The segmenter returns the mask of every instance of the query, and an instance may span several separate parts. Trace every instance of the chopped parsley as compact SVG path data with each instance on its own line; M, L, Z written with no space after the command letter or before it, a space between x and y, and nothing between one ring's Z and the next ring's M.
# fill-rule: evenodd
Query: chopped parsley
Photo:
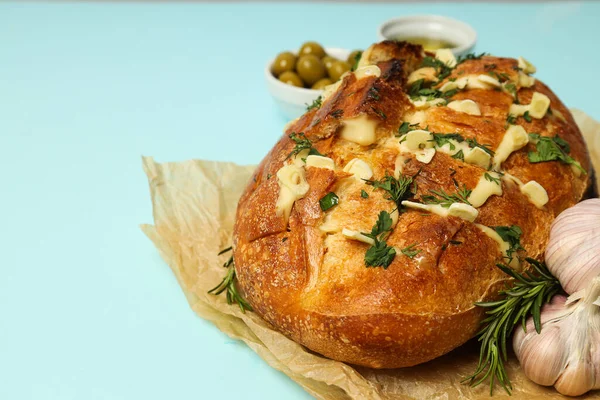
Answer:
M440 60L439 59L427 56L423 60L420 67L432 67L436 70L438 82L440 82L451 74L453 69Z
M474 60L482 58L482 57L487 55L487 53L482 53L478 54L472 53L470 53L463 56L459 56L457 59L457 65L469 60Z
M368 185L372 185L376 189L381 189L385 191L389 194L388 200L394 201L399 209L400 209L402 201L412 196L414 194L410 191L410 187L413 182L413 178L408 176L400 175L399 180L389 175L387 175L380 180L364 180Z
M435 141L435 146L440 148L447 144L448 144L451 150L455 150L455 145L450 140L454 140L460 143L465 140L460 134L456 133L449 133L445 134L441 133L432 133L434 143Z
M505 89L514 96L516 96L517 92L517 88L515 84L511 82L509 82L504 85L504 87Z
M351 68L351 71L355 71L357 68L363 53L361 50L361 52L357 52L357 53L354 58L354 62Z
M577 161L568 155L570 151L570 145L564 140L557 135L553 137L548 137L542 136L536 133L530 133L529 135L532 140L536 142L536 152L528 152L528 158L531 163L535 163L551 161L560 161L566 164L574 165L584 173L586 172Z
M411 124L408 122L403 122L398 129L398 134L395 136L400 136L409 132L410 131L414 130L417 128L419 128L419 123Z
M421 250L415 248L416 244L416 243L413 244L408 246L402 249L401 250L402 254L403 254L412 259L421 252Z
M525 250L521 245L520 240L522 233L522 231L520 227L516 225L511 225L510 227L506 226L500 226L492 227L498 234L503 240L509 244L509 248L506 252L506 256L509 260L509 264L513 258L512 256L516 251L521 250Z
M516 120L517 118L516 116L512 114L508 114L507 119L507 123L512 125L516 124Z
M464 154L462 149L458 151L458 152L451 156L452 158L457 159L461 159L459 160L464 161Z
M373 86L368 90L367 94L367 98L375 101L379 101L380 99L380 97L378 89L374 86Z
M385 120L387 117L385 113L379 109L375 107L371 107L372 110L380 117Z
M385 270L389 266L395 257L396 253L394 247L388 246L385 240L386 240L391 231L393 222L389 213L385 211L381 211L378 216L378 220L373 227L370 233L362 233L375 241L375 244L369 248L365 254L365 265L368 267L383 267Z
M361 197L365 199L369 197L369 195L365 190L361 190Z
M322 96L318 96L310 105L307 104L306 112L307 111L309 111L313 109L317 109L321 107L322 103Z
M425 82L424 79L419 79L413 83L409 89L409 96L413 99L417 99L421 97L425 97L427 101L432 100L438 98L447 99L455 95L458 91L458 89L449 90L444 92L434 88L429 88L423 87Z
M316 155L323 156L316 149L312 147L312 143L302 132L298 133L292 132L288 137L296 143L294 149L290 153L287 158L297 155L304 150L309 149L309 155Z
M532 122L532 119L530 115L529 116L529 111L526 111L523 116L524 119L528 122Z
M329 192L319 200L320 207L322 211L326 211L330 209L339 203L339 197L333 192Z

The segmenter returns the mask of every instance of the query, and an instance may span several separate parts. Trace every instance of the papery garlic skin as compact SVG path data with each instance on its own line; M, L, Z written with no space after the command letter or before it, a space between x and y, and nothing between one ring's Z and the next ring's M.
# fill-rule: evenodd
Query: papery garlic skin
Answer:
M549 269L560 282L562 287L569 295L585 288L593 278L600 275L600 199L590 199L579 203L561 213L552 224L549 243L545 255L546 262Z
M526 375L536 383L547 386L554 385L557 391L564 395L577 396L594 389L600 389L600 306L598 300L600 296L600 276L596 276L580 296L580 300L568 304L566 296L556 295L550 304L543 307L541 314L541 334L535 331L533 319L529 318L526 325L527 332L523 331L522 327L518 327L513 338L513 348Z

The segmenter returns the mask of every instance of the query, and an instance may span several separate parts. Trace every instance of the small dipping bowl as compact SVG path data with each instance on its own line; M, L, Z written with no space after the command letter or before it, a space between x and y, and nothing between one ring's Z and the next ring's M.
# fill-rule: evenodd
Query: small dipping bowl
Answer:
M415 16L410 16L394 18L386 21L378 28L378 35L380 40L404 40L413 43L422 45L428 51L434 51L440 48L450 48L455 55L462 55L470 51L475 45L477 38L476 31L469 25L461 21L443 16L431 15L419 15Z
M306 112L307 106L313 103L314 100L323 93L323 90L317 90L297 87L281 82L272 74L271 69L274 59L272 59L267 64L264 71L268 91L275 101L284 116L290 120L297 118ZM352 51L340 48L331 48L324 48L327 54L338 59L345 61Z

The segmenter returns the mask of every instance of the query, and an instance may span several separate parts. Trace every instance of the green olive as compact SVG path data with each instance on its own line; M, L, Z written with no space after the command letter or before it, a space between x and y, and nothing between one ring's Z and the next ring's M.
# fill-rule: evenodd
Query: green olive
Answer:
M308 41L310 42L305 42L301 47L298 53L299 57L311 54L317 56L318 58L322 58L326 55L325 51L321 45L316 42Z
M312 87L312 89L318 90L322 90L325 86L331 85L333 82L328 78L323 78L316 82Z
M322 58L322 61L326 69L329 69L334 62L339 61L335 58L330 56L326 56Z
M296 70L301 78L310 86L311 86L319 80L326 77L326 70L323 64L319 58L315 55L309 54L300 57L297 62L296 66Z
M272 72L277 78L283 73L287 71L293 71L297 60L297 58L293 53L289 52L283 52L278 54L273 63L271 67Z
M352 66L356 63L357 59L357 55L359 58L361 53L362 55L362 51L360 50L353 50L349 55L347 59L348 64L349 64Z
M331 67L327 70L328 74L332 81L336 81L340 79L340 78L345 72L350 70L350 66L347 62L343 61L338 61L334 63L333 63Z
M302 80L295 72L291 71L287 71L282 73L279 77L280 81L293 86L300 87L304 87L304 83Z

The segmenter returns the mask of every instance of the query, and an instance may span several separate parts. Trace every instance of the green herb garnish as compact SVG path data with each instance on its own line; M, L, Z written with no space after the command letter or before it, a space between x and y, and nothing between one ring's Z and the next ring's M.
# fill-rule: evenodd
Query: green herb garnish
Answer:
M385 120L387 117L385 113L379 109L375 107L371 107L372 110L380 117Z
M557 135L553 137L549 137L541 136L536 133L530 133L529 135L532 140L536 142L536 152L528 152L528 158L531 163L535 163L551 161L560 161L566 164L574 165L585 174L586 172L577 161L568 155L570 151L570 145L564 140Z
M522 231L520 227L516 225L509 226L500 226L492 227L498 234L503 240L509 244L509 249L505 252L510 264L513 258L512 255L519 250L525 250L521 245L520 240L522 233Z
M462 149L458 151L458 152L451 156L451 157L455 159L459 159L463 161L464 161L464 154Z
M221 282L207 293L218 295L225 291L226 291L226 301L230 305L236 302L244 314L246 310L251 311L253 310L251 306L238 292L235 284L236 280L236 273L234 265L233 256L231 256L222 266L227 269L227 273ZM232 250L232 247L228 247L217 254L220 255Z
M416 243L411 245L410 245L402 249L401 250L402 253L411 259L413 259L416 255L420 253L422 251L419 249L415 249Z
M362 233L375 241L375 244L369 248L365 254L365 265L368 267L383 267L385 270L389 266L395 257L396 253L394 247L388 246L385 241L389 234L390 233L393 222L389 213L385 211L381 211L378 216L378 220L373 227L370 233Z
M450 133L446 134L440 133L433 133L433 141L435 142L435 146L440 148L447 144L448 144L451 150L455 150L455 145L450 141L453 140L460 143L465 140L460 134L456 133Z
M376 189L381 189L385 191L389 194L388 200L394 201L399 209L401 208L401 202L414 194L409 190L414 178L402 175L397 179L387 174L385 177L379 180L364 180L368 185L372 185Z
M304 150L309 149L309 155L315 155L324 156L314 148L312 146L312 142L307 138L303 132L298 133L292 132L288 137L296 143L294 148L287 158L294 156L298 156L297 155Z
M351 68L351 71L355 71L357 68L363 53L364 52L359 52L355 55L354 60L354 62Z
M466 188L464 184L462 188L458 188L458 185L454 184L457 186L457 192L450 194L446 193L443 189L437 190L428 190L433 195L426 195L421 197L421 200L426 204L436 204L440 205L445 208L449 208L451 204L456 203L464 203L470 205L472 204L468 200L472 190Z
M322 105L322 96L318 96L310 105L307 104L306 112L307 111L309 111L313 109L317 109L321 107Z
M516 121L517 117L511 114L508 114L507 119L507 123L512 125L516 124Z
M320 207L322 211L326 211L330 209L339 203L339 197L333 192L329 192L319 200Z
M532 122L532 119L530 115L529 116L529 111L526 111L523 116L524 119L528 122Z
M536 332L541 333L540 313L543 304L549 302L554 295L560 291L561 287L559 281L551 275L545 264L530 258L525 258L534 268L534 273L528 271L522 274L503 264L497 264L498 268L514 279L513 285L499 292L501 299L497 301L474 303L478 306L489 310L485 312L488 317L482 321L482 328L477 335L481 344L479 364L475 372L470 376L464 379L463 383L467 382L472 386L477 386L489 378L490 382L490 395L493 394L494 383L496 378L508 394L511 394L512 387L504 366L508 358L506 342L510 340L514 327L520 322L526 332L526 320L529 316L533 317Z
M474 60L482 58L482 57L487 55L487 53L481 53L477 55L478 54L472 53L470 53L463 56L459 56L457 59L457 65L469 60Z
M411 124L408 122L403 122L398 129L398 134L395 136L400 136L409 132L410 131L414 130L417 128L419 128L419 123Z
M369 195L365 190L361 190L361 197L365 199L369 197Z
M500 178L497 178L486 172L484 175L485 179L491 182L493 182L500 186L501 185L501 181Z
M483 150L491 156L493 157L495 153L487 146L491 146L488 144L481 144L474 138L470 139L466 139L467 142L470 148L474 148L477 147Z

